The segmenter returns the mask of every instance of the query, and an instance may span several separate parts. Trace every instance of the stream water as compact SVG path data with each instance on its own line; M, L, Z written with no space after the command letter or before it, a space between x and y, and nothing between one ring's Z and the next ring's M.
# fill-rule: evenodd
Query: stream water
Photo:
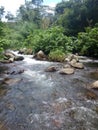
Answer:
M37 61L31 58L31 56L23 56L26 58L22 61L17 61L13 63L5 65L4 71L13 71L24 70L24 72L20 74L7 74L1 75L0 73L0 80L5 77L8 77L13 79L17 78L22 80L21 81L15 84L5 85L0 87L0 130L98 130L98 94L97 90L94 90L88 89L89 84L98 79L98 76L92 76L91 73L92 72L96 71L98 64L98 62L90 60L84 59L80 60L85 63L85 68L81 70L77 69L76 69L74 74L72 75L60 75L58 71L56 72L45 72L44 70L48 67L52 65L54 65L58 68L59 68L63 65L60 63L56 63L44 61ZM1 64L1 69L3 72L3 64Z

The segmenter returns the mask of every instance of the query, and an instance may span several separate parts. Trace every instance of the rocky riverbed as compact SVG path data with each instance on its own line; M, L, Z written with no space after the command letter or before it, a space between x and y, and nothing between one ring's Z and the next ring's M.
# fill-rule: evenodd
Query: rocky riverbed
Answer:
M84 65L84 69L80 69L74 68L75 72L70 75L65 74L61 75L59 71L64 65L63 63L43 61L39 61L31 58L33 56L21 55L24 57L24 61L16 61L12 63L6 64L1 63L0 66L0 130L98 130L98 91L91 88L90 85L98 79L97 71L98 62L84 57L81 61ZM47 67L48 69L52 66L55 71L46 71Z

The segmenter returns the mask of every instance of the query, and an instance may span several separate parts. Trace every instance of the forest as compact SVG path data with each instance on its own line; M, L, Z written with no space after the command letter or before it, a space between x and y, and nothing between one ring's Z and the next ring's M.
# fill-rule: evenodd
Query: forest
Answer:
M57 4L55 8L52 8L48 6L43 5L43 0L30 0L32 1L25 0L25 4L20 6L20 7L17 12L17 15L15 16L9 12L7 13L5 17L8 21L3 23L2 18L5 14L5 10L3 6L0 7L0 59L4 58L3 55L3 51L7 49L10 49L15 50L23 48L32 49L33 53L35 53L41 50L48 56L51 58L49 59L54 59L62 58L64 54L71 53L78 53L79 55L83 55L93 57L97 57L98 55L98 0L75 0L63 1Z

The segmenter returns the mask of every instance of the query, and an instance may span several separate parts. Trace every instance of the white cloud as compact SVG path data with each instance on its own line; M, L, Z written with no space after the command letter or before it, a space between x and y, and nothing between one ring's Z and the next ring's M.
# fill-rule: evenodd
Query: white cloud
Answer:
M56 3L54 2L52 2L48 4L50 7L55 7L56 5Z
M16 10L19 10L17 9L21 6L20 5L24 4L24 0L0 0L0 6L4 6L6 12L9 11L13 14L15 15L16 14Z

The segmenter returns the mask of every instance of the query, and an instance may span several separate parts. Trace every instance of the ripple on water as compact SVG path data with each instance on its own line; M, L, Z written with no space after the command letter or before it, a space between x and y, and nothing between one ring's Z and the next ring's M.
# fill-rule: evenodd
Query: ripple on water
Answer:
M45 74L43 74L39 71L35 72L37 71L32 71L28 69L29 70L25 71L23 75L25 76L23 77L25 77L30 81L35 81L36 84L40 84L38 85L45 87L43 86L47 87L45 86L52 87L54 83L52 82L51 77L49 78L47 78Z

